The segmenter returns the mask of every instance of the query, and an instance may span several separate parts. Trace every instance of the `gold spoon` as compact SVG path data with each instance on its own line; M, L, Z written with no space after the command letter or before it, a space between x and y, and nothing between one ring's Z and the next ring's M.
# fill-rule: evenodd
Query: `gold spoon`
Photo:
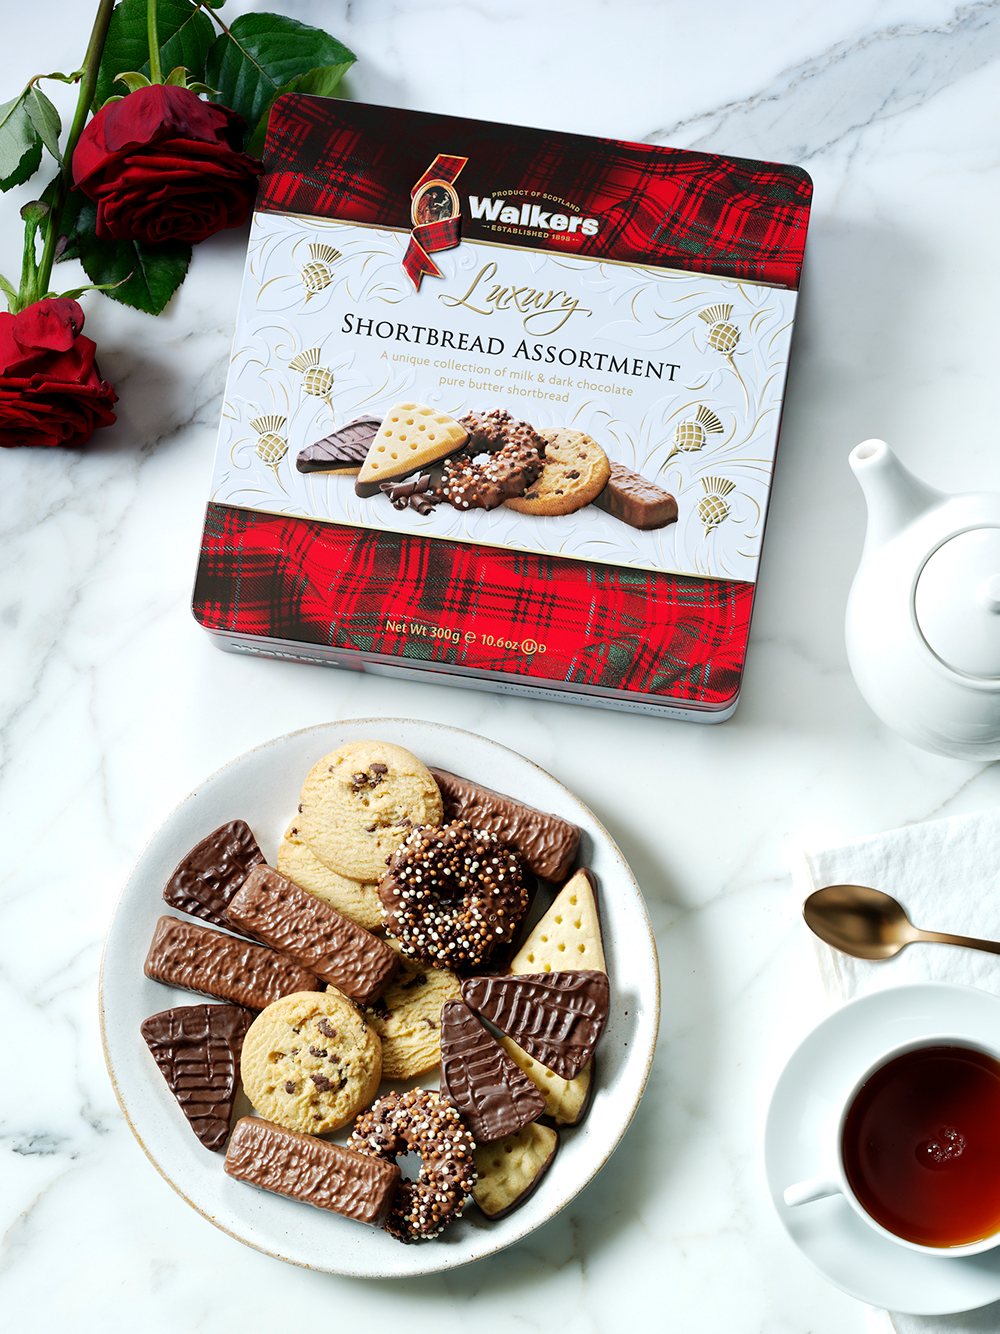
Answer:
M803 915L807 925L824 942L843 953L866 960L883 960L893 957L908 944L918 941L952 944L1000 954L1000 943L937 932L920 930L911 924L901 904L891 896L875 889L857 885L834 885L817 890L803 902Z

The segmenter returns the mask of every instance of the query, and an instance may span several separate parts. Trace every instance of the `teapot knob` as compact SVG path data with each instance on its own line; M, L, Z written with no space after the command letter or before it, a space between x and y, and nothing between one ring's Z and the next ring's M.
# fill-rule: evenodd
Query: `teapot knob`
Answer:
M977 590L977 597L980 603L993 613L1000 613L1000 574L995 574L984 580Z

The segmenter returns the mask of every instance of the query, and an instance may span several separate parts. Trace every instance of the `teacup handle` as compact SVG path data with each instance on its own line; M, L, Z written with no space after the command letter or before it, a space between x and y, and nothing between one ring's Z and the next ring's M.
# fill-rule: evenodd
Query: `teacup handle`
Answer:
M793 1207L808 1203L837 1194L841 1193L842 1189L840 1184L835 1180L823 1177L815 1177L794 1184L786 1188L783 1193L784 1202L786 1206Z

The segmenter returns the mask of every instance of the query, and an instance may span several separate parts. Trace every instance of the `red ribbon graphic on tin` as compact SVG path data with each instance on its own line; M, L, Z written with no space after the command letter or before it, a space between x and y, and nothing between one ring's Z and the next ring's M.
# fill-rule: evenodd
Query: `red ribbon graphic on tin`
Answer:
M431 253L455 247L460 242L460 201L453 184L467 162L468 158L439 154L411 190L411 217L414 225L402 266L418 291L423 275L441 276L440 270L431 258Z

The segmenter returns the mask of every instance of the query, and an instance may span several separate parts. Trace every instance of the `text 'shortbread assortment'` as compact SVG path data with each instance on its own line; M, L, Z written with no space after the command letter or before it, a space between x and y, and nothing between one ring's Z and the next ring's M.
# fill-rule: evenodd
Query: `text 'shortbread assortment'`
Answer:
M385 1230L405 1243L437 1237L474 1200L487 1219L505 1217L541 1184L563 1135L584 1118L593 1092L593 1055L609 1010L609 989L594 876L576 865L580 828L462 776L428 768L404 748L380 740L347 743L318 761L304 779L298 809L279 847L277 869L268 866L248 825L236 819L210 833L184 858L163 890L167 903L186 917L160 917L145 962L148 978L223 1002L176 1007L151 1015L140 1027L150 1053L193 1131L208 1149L225 1152L224 1170L236 1180ZM529 930L526 922L538 876L548 887L549 906ZM230 1131L239 1080L254 1110ZM384 1081L431 1081L440 1066L439 1088L386 1089ZM405 1180L396 1159L411 1152L421 1159L417 1178ZM437 438L441 422L412 413Z
M802 168L292 94L279 96L271 113L193 600L197 620L228 650L434 679L709 722L729 716L738 701L771 484L812 191ZM342 874L362 881L373 874L323 845L316 856Z

